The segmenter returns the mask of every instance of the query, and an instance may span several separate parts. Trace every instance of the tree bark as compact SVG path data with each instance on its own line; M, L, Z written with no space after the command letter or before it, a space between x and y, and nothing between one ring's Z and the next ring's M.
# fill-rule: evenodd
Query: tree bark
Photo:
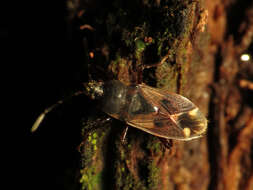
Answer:
M209 20L208 20L211 38L210 48L210 52L215 59L215 69L213 85L212 101L210 103L210 116L209 137L209 155L211 180L209 185L210 189L253 189L253 183L252 160L253 123L252 100L249 98L252 97L252 89L241 84L246 79L252 80L252 62L244 62L240 60L240 56L244 53L252 53L253 25L253 2L227 1L223 3L219 1L207 1L207 6L209 10Z
M130 128L126 138L126 144L121 144L121 136L125 124L115 119L104 123L105 114L96 112L87 118L83 124L83 133L84 141L80 148L82 156L82 164L80 181L83 189L91 190L110 189L165 189L175 189L179 190L194 189L202 190L207 189L251 189L253 184L252 161L253 117L252 104L248 103L250 90L249 85L242 85L240 81L245 78L249 84L253 73L252 64L242 65L238 57L249 48L253 35L252 4L245 4L241 10L245 13L230 27L239 1L220 1L203 0L145 1L114 1L106 2L98 1L81 1L76 4L70 0L69 9L72 14L71 20L79 32L80 38L84 46L88 71L92 78L98 80L109 78L113 78L128 84L134 81L133 72L138 65L155 63L161 61L164 57L168 57L165 63L153 69L148 69L143 72L143 82L148 85L178 93L192 100L209 119L209 129L205 137L187 142L173 140L174 145L172 149L165 149L158 138L134 128ZM90 131L95 125L96 129Z

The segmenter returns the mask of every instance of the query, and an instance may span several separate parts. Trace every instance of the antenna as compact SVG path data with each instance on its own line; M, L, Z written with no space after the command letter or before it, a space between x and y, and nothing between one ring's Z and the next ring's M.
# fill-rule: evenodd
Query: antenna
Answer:
M54 109L65 102L69 99L74 98L72 97L78 96L82 94L84 94L84 92L82 91L78 91L74 93L68 97L65 98L58 101L54 104L47 108L38 116L31 129L31 132L35 132L38 128L45 117L47 113L51 112Z

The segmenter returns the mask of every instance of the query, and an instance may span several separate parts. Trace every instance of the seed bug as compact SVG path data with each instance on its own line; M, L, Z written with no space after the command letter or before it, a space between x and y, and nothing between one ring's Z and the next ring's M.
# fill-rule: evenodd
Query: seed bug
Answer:
M170 146L171 139L187 141L201 137L204 135L207 129L207 120L204 115L195 104L188 99L178 94L167 92L167 91L151 87L139 81L134 84L127 85L117 80L112 80L105 82L99 82L92 80L89 82L84 84L85 90L83 91L77 92L72 96L76 96L80 94L85 94L93 100L98 100L101 110L113 118L123 121L128 125L137 128L150 134L159 137L166 147ZM45 110L38 118L32 127L32 131L36 130L47 113L53 109L58 105L63 103L65 101L61 100ZM144 68L145 67L139 67L139 76ZM163 63L167 59L165 57L159 64ZM127 127L123 137L123 141L127 131ZM156 66L155 64L151 66Z
M201 137L205 132L207 128L207 121L204 115L200 111L190 100L178 94L173 93L169 93L163 90L153 88L144 84L132 85L126 85L121 82L116 80L105 82L100 82L92 81L86 84L86 93L90 98L98 100L101 106L102 111L103 111L112 117L125 122L129 125L156 136L167 139L185 140L185 141Z

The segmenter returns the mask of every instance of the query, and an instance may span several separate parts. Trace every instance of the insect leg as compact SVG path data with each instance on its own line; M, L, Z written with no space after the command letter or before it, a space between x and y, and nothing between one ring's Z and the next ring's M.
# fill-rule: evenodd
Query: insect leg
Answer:
M167 149L171 149L173 147L173 143L172 139L159 138L160 140Z
M168 53L166 56L164 56L160 62L154 64L144 65L143 63L137 66L137 84L141 84L143 79L143 71L144 69L148 69L154 67L156 67L160 65L164 64L164 62L168 59L169 55Z
M164 62L168 59L169 55L168 53L167 55L162 58L160 62L152 64L147 65L143 65L143 69L148 69L154 67L160 66L160 65L164 64Z
M76 92L70 96L66 98L62 99L58 101L54 104L44 110L38 117L34 123L31 129L31 132L35 132L38 128L45 117L47 113L51 112L51 111L57 107L62 104L69 99L75 96L77 96L85 93L82 91L78 91Z
M128 126L126 126L122 134L121 140L122 144L124 144L126 136L128 130Z

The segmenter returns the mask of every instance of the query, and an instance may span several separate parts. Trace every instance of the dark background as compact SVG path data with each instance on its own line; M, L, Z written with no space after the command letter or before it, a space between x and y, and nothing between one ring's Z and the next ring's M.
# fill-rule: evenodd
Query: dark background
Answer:
M53 104L60 99L68 96L77 90L82 88L81 84L87 80L87 75L84 66L84 60L81 55L83 50L79 37L78 31L75 31L75 24L68 23L68 14L65 1L61 1L54 4L47 2L33 6L30 10L25 21L23 27L26 32L22 31L22 44L17 44L20 49L20 58L25 60L21 63L24 70L22 76L25 80L19 93L24 93L25 97L24 106L28 113L24 128L29 140L26 145L27 151L24 172L30 174L27 179L28 185L35 189L79 189L78 174L80 167L80 155L77 148L81 141L80 132L81 118L87 114L92 107L87 98L83 96L74 98L48 114L38 130L34 133L30 133L30 129L33 123L41 112L47 107Z

